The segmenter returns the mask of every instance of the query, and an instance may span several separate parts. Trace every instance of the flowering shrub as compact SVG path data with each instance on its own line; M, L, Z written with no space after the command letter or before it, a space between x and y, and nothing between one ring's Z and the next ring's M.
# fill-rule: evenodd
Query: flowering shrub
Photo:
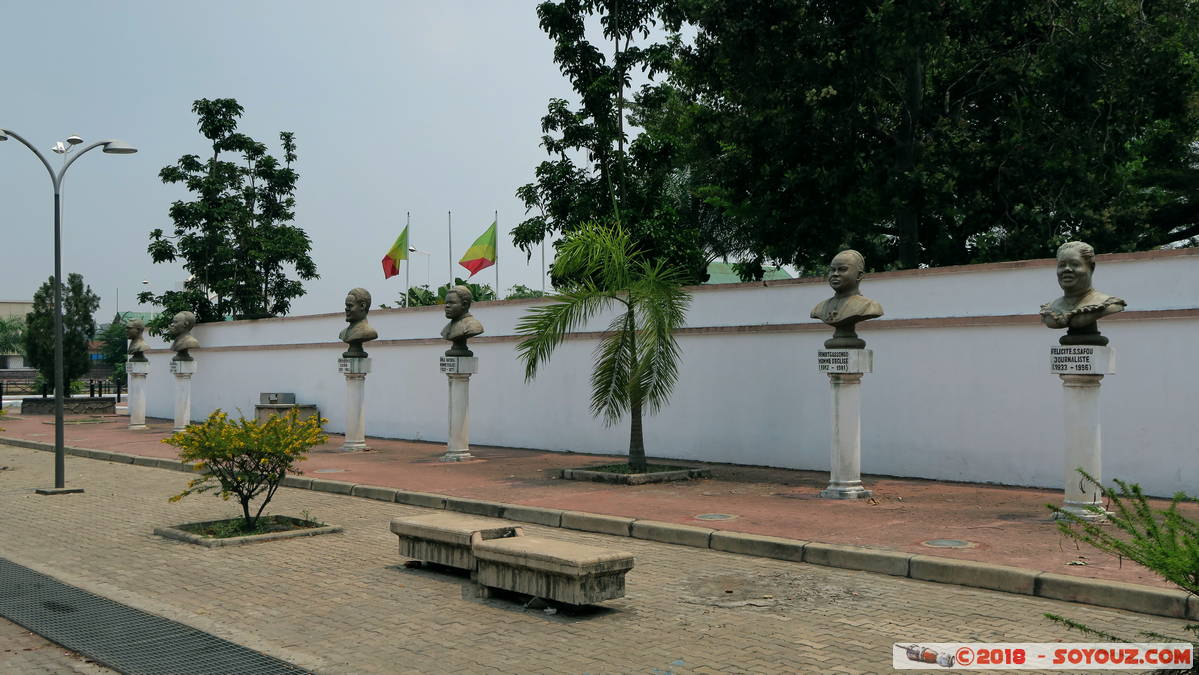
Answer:
M274 416L263 422L241 418L230 422L226 413L218 409L203 423L192 425L162 441L179 448L181 460L192 463L201 476L189 482L184 491L170 498L173 503L186 496L213 490L224 500L235 496L242 506L244 530L252 530L265 507L271 500L285 475L302 473L295 466L305 459L309 449L326 441L327 437L320 429L327 420L313 417L302 421L294 409L284 415ZM255 513L251 516L250 503L261 494L263 498Z

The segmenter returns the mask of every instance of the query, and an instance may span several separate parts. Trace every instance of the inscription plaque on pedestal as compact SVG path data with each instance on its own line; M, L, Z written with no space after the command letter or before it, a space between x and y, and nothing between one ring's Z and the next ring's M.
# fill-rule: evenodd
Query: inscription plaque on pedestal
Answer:
M186 361L172 360L170 363L170 372L173 374L194 374L197 370L197 362L193 360L191 361Z
M369 358L338 358L338 372L342 374L367 374L370 372L371 362Z
M1052 374L1077 374L1102 375L1114 373L1114 351L1111 347L1086 345L1073 345L1071 346L1055 346L1050 348L1050 368Z
M447 374L472 374L478 372L478 357L442 356L440 359L440 372Z
M872 373L873 350L863 349L838 349L836 350L818 350L817 357L818 371L828 373Z

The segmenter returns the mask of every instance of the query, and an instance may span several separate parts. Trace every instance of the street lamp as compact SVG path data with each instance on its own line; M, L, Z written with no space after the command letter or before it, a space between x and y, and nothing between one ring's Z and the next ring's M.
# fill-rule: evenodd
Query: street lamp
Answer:
M61 154L73 153L69 158L65 157L61 169L56 173L45 156L32 144L12 130L0 128L0 141L7 141L9 137L14 138L30 149L44 165L51 178L54 192L54 247L55 267L53 288L55 308L54 321L55 343L55 485L54 489L40 488L35 491L40 494L59 494L84 491L80 488L69 489L65 487L65 477L63 407L64 376L63 357L63 325L61 287L61 194L63 178L68 168L83 154L97 147L110 154L131 154L137 152L136 148L120 140L112 139L96 142L74 152L76 147L83 143L83 139L76 135L69 136L65 143L61 142L54 147L57 153L62 146Z

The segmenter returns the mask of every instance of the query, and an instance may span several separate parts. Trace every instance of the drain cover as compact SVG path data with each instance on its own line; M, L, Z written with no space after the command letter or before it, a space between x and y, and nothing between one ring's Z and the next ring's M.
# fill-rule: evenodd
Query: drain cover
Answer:
M736 515L717 513L708 513L706 514L701 514L694 516L695 519L712 521L729 520L736 518Z
M937 548L971 548L976 545L971 542L954 539L935 539L922 541L922 545Z
M65 584L0 557L0 615L49 640L120 672L153 675L222 675L235 672L258 675L281 675L300 674L306 671L285 662L176 622L129 607Z
M324 474L345 472L347 470L341 469L319 469L314 471L314 473L319 473Z

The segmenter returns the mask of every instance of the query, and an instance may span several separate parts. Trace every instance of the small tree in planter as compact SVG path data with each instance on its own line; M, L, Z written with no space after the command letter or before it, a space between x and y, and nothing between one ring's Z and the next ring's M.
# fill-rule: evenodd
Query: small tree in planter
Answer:
M647 466L642 427L643 412L655 413L665 404L677 379L679 351L673 332L683 325L691 296L681 287L682 274L661 261L649 260L636 247L629 234L618 225L587 224L568 234L561 242L553 266L555 279L562 279L561 292L548 297L556 302L533 307L518 323L517 332L524 336L517 346L519 357L526 366L526 379L530 381L567 334L579 329L598 313L615 306L619 311L596 349L592 377L591 411L609 425L617 423L627 411L631 418L628 467L635 473L645 473Z
M295 466L305 459L309 449L328 440L320 427L326 420L313 417L301 421L294 409L284 415L272 416L264 422L242 418L230 422L226 413L218 409L203 423L189 426L162 441L179 448L181 461L193 463L201 476L189 482L184 491L170 498L173 503L186 496L214 490L222 499L237 498L242 508L242 531L253 531L263 510L273 497L285 475L302 473ZM251 502L262 495L258 509L251 516Z

